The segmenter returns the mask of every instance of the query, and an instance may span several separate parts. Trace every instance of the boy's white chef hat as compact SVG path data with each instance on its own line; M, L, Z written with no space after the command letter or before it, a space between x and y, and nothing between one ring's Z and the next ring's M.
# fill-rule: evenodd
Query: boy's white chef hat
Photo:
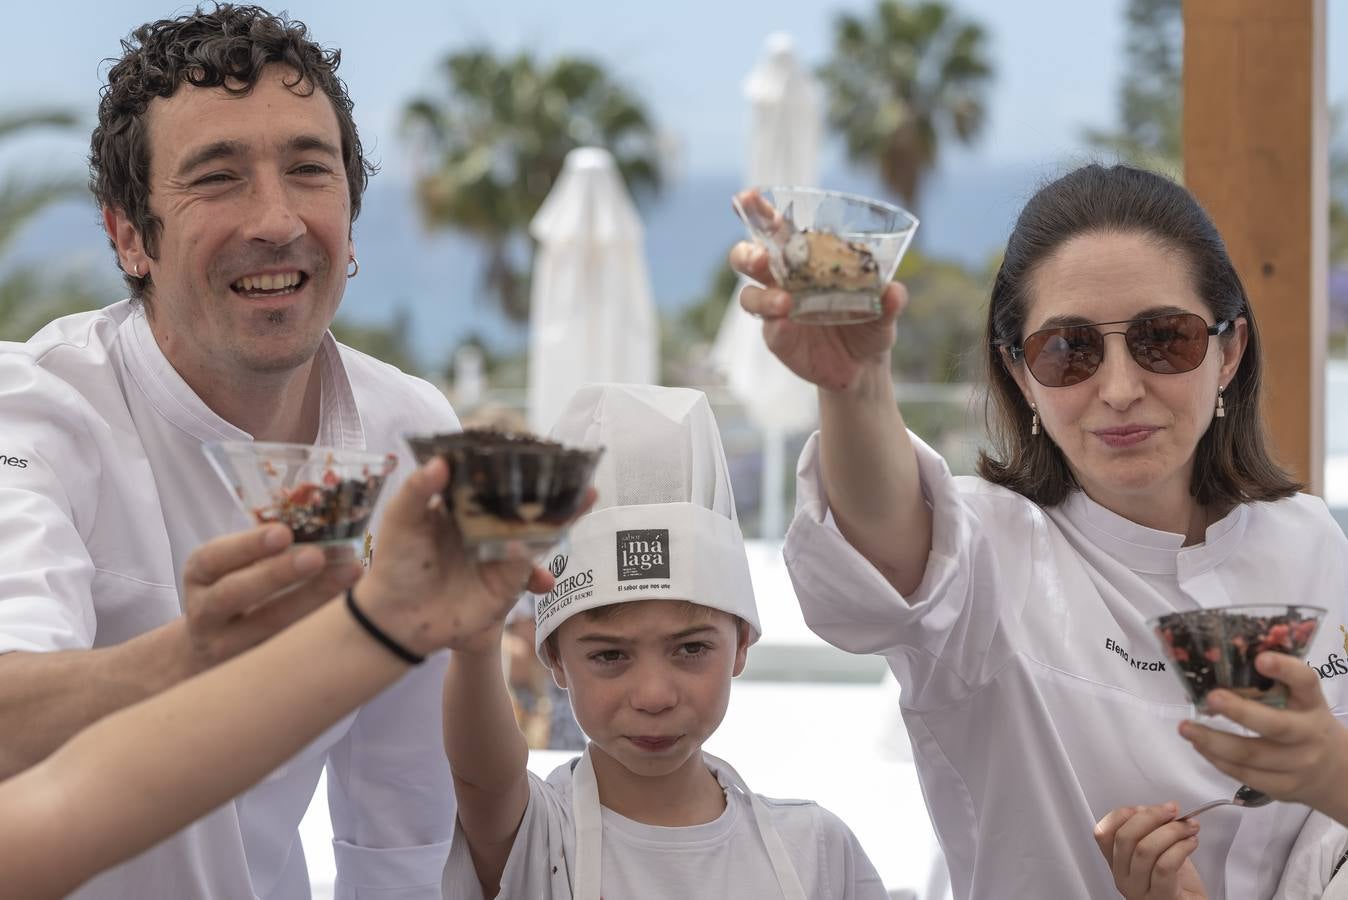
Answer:
M621 602L657 598L685 600L736 615L750 626L750 644L759 638L760 627L742 534L738 525L727 464L717 426L705 394L691 389L622 384L593 384L578 389L551 430L551 439L570 445L605 447L594 477L598 495L595 507L572 526L565 546L549 564L557 582L553 591L535 597L536 650L562 622L581 611Z

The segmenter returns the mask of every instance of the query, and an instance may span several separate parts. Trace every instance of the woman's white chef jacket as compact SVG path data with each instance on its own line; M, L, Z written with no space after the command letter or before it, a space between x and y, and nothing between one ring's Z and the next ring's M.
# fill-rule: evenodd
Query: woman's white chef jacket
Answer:
M140 306L123 301L99 311L59 319L24 344L0 343L0 652L86 649L113 645L167 623L182 613L178 588L186 556L207 539L251 526L200 451L202 441L251 438L213 413L189 388L160 352ZM94 879L74 896L91 900L309 898L310 888L297 829L326 762L340 898L437 898L456 811L440 734L440 684L446 659L442 653L334 727L256 788L133 860ZM408 431L458 429L447 400L429 384L338 344L328 334L316 358L322 378L319 444L397 453L400 459L384 499L415 466L399 435Z
M797 512L783 550L806 620L821 637L847 651L885 655L902 688L900 702L927 803L946 856L957 898L1102 898L1116 896L1107 867L1091 836L1094 822L1115 807L1175 800L1182 806L1231 795L1237 784L1202 759L1175 731L1193 713L1146 620L1166 612L1243 603L1309 603L1330 609L1308 653L1335 714L1345 717L1348 682L1348 542L1319 499L1308 496L1241 506L1208 529L1204 543L1182 549L1183 537L1138 526L1076 493L1057 508L1044 509L1013 492L973 477L952 478L943 460L915 437L923 493L933 509L933 543L924 578L908 603L838 532L827 507L818 471L818 435L807 444L798 467ZM1305 806L1277 803L1255 811L1224 807L1204 814L1195 862L1213 899L1274 897L1289 851L1309 813Z

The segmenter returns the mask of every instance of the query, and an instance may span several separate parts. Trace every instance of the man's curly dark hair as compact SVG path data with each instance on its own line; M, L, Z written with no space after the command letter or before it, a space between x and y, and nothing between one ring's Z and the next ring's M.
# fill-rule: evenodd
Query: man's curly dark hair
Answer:
M141 25L122 41L123 54L110 68L100 99L97 124L91 137L90 186L101 208L121 209L142 236L147 253L154 259L162 223L150 210L150 151L145 113L153 99L171 97L183 83L205 88L219 87L238 96L250 93L266 65L279 62L295 72L286 84L297 94L306 95L319 88L332 102L339 124L342 153L348 184L352 222L360 211L362 193L377 168L365 158L352 114L353 105L343 81L336 74L341 55L339 49L326 50L308 38L305 24L254 6L218 3L208 12L199 7L192 14ZM138 277L124 274L132 296L142 300L149 285L149 275Z

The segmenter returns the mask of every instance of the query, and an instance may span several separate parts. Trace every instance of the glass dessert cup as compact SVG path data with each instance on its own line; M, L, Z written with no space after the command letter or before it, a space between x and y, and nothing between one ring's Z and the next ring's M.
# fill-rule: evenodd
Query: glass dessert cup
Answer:
M259 524L279 522L290 527L296 544L319 544L332 562L356 558L362 547L375 504L397 459L391 455L298 444L240 441L203 444L203 452L246 514Z
M1280 709L1286 705L1286 686L1257 672L1254 663L1259 653L1268 651L1284 653L1303 661L1325 610L1319 607L1302 605L1265 604L1232 606L1170 613L1149 621L1198 713L1210 716L1206 701L1207 694L1217 687Z
M461 532L465 544L480 561L535 557L553 547L562 537L583 502L603 448L574 448L525 434L483 429L471 429L457 433L404 436L420 464L438 456L447 460L451 475L443 498Z
M793 302L790 318L805 324L826 325L856 324L874 320L881 315L881 295L895 272L918 226L918 219L898 206L856 195L803 187L776 186L750 189L736 195L732 202L753 240L768 251L770 269L779 286L790 292Z

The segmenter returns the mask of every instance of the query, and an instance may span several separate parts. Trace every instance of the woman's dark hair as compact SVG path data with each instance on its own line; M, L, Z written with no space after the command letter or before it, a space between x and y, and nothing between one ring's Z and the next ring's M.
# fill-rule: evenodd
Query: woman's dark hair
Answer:
M307 38L307 26L256 6L216 4L213 9L142 25L122 42L123 54L110 69L100 99L97 123L90 142L90 187L101 207L122 210L142 237L147 253L154 258L162 222L150 212L150 151L145 113L153 99L171 97L183 83L204 88L219 87L235 95L248 95L266 66L275 63L289 67L295 74L286 86L302 97L318 89L331 100L339 125L342 153L348 185L352 222L360 211L362 193L376 168L365 158L352 114L353 104L336 72L340 62L340 50L326 50ZM124 276L133 297L144 299L149 277Z
M1247 323L1247 344L1237 372L1224 391L1225 418L1216 418L1198 443L1189 491L1201 505L1227 508L1243 502L1281 500L1302 488L1270 458L1260 407L1262 361L1259 335L1252 308L1217 229L1190 192L1163 176L1128 166L1086 165L1043 187L1028 202L1016 222L994 283L988 310L986 356L989 385L985 414L993 448L980 454L977 467L980 476L1022 494L1044 507L1060 504L1078 485L1061 450L1046 434L1030 435L1031 410L1008 367L1024 364L1023 358L1012 363L1004 350L1022 341L1032 279L1039 266L1069 240L1085 234L1128 233L1144 235L1184 254L1198 294L1218 322L1243 317ZM1230 330L1218 340L1231 340Z

